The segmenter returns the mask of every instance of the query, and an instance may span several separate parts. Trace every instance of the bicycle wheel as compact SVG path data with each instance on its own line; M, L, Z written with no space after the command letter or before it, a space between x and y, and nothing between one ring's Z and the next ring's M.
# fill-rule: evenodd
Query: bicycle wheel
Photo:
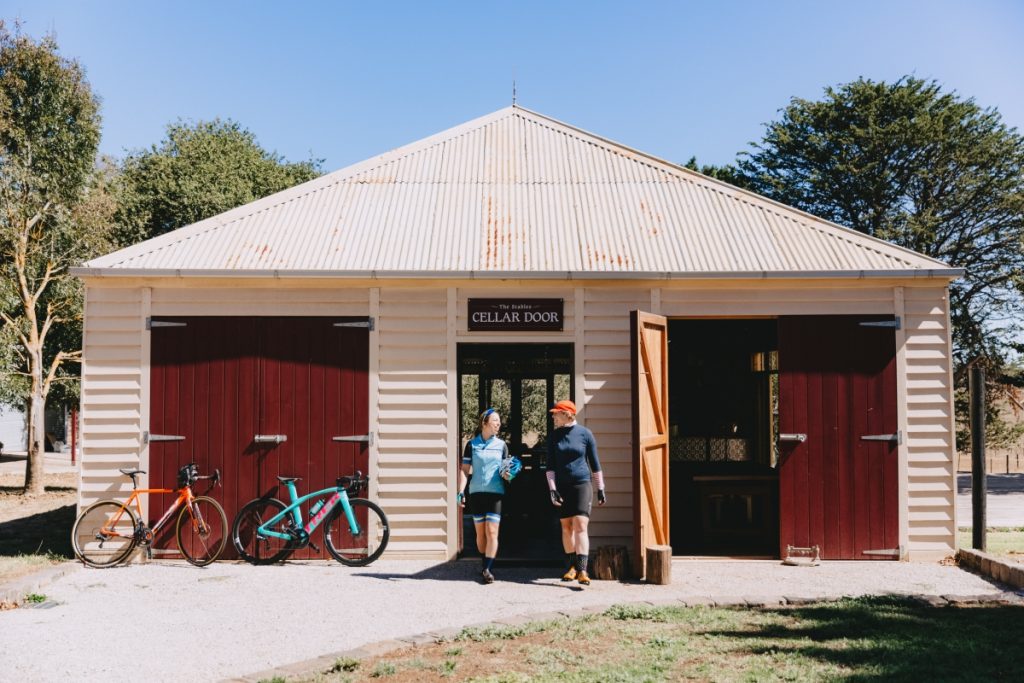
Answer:
M72 543L75 554L85 565L98 568L111 567L125 560L136 546L135 530L137 526L137 518L132 510L113 500L103 500L88 506L75 521L72 531Z
M191 506L184 506L178 516L176 534L179 550L190 563L197 566L204 566L216 560L226 544L229 530L226 516L222 507L215 499L204 496L195 497Z
M357 535L353 534L342 506L338 503L325 523L324 532L324 540L329 553L340 563L350 566L364 566L373 562L385 551L389 538L389 525L385 514L381 508L371 501L363 499L350 499L350 504L361 532Z
M258 537L256 531L258 527L285 509L284 503L274 498L262 498L252 500L241 509L234 521L232 529L232 543L242 559L253 564L271 564L281 561L294 550L294 543L272 536ZM290 520L287 516L275 525L274 531L285 533L291 528Z

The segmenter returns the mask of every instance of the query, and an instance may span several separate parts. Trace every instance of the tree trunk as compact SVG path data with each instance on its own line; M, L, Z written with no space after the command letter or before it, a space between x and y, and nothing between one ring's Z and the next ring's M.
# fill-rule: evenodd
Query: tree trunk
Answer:
M40 358L30 358L31 390L27 403L27 428L28 436L26 469L24 494L29 495L40 495L44 493L45 422L45 396L43 389L41 355L40 351Z

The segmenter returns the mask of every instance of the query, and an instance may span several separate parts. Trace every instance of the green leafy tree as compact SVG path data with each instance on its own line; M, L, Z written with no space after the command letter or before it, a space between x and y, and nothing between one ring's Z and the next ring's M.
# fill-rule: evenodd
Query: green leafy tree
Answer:
M130 243L153 237L223 212L316 177L320 174L321 160L314 159L296 163L288 163L281 157L260 147L252 133L233 121L217 119L193 124L178 122L168 126L166 138L149 149L132 153L123 160L117 185L118 203L117 221L119 242Z
M17 30L13 33L0 21L0 271L0 340L6 349L0 356L0 386L27 414L28 454L25 488L27 494L43 493L44 409L52 388L67 374L67 364L80 360L80 342L75 343L75 325L80 325L81 301L78 284L66 274L68 266L91 256L104 247L103 231L93 232L81 220L89 208L88 194L96 179L94 164L100 136L99 106L78 63L61 56L52 36L36 41Z
M739 159L740 184L763 195L859 231L914 250L966 269L965 277L950 286L955 363L959 376L969 360L982 357L990 376L998 377L1005 362L1024 349L1020 343L1024 263L1024 137L1004 124L999 113L941 89L937 82L905 77L891 84L862 79L827 90L819 102L793 98L778 120L767 125L764 139Z
M737 166L729 164L723 166L719 166L703 164L698 164L696 156L692 156L683 166L684 167L715 179L743 188L748 189L746 179L742 174Z

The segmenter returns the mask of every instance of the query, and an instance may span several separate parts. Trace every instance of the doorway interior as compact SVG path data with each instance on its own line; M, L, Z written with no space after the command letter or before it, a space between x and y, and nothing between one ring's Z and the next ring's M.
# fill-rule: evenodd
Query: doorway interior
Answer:
M775 319L749 319L741 320L669 320L669 473L671 502L670 541L675 555L777 557L779 526L778 477L778 333Z
M562 553L559 522L555 509L550 503L544 471L546 463L546 439L552 424L548 410L557 400L573 399L573 344L461 343L457 348L460 431L459 454L477 430L479 414L488 407L496 408L502 419L502 426L498 436L507 443L512 454L522 459L523 471L506 487L499 538L499 559L503 561L532 562L560 561ZM478 557L472 518L467 507L463 515L461 557Z

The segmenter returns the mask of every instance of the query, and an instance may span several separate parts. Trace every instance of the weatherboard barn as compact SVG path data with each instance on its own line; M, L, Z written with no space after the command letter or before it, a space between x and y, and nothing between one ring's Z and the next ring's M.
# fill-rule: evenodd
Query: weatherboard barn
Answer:
M747 192L514 105L244 206L85 263L73 271L86 286L80 506L131 489L119 468L139 467L148 486L174 486L177 467L194 459L204 471L220 468L225 484L214 491L231 518L248 499L280 491L277 476L303 477L301 487L313 491L358 468L371 476L369 494L389 514L391 539L384 557L447 560L475 552L456 495L458 457L482 409L493 406L503 415L502 435L525 468L509 487L501 530L501 556L539 561L561 557L557 517L547 497L543 473L550 404L570 398L597 439L609 502L592 513L591 546L624 546L637 567L647 546L668 545L676 556L783 557L788 546L819 547L823 560L933 560L955 548L955 471L948 285L960 270ZM172 554L173 532L155 544L156 554ZM167 505L157 497L151 515Z

